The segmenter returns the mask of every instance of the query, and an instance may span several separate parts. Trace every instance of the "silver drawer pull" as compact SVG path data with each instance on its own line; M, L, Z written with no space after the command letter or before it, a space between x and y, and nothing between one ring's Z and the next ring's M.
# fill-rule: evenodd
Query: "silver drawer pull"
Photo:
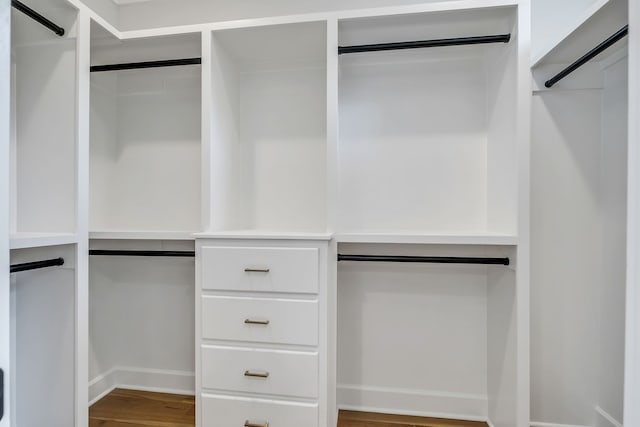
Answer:
M269 422L261 423L253 423L248 420L246 421L245 422L244 427L269 427Z
M270 269L266 268L267 269L253 268L245 268L244 271L247 272L252 272L265 273L269 273L270 271Z
M244 376L249 377L265 378L265 379L269 377L269 372L258 373L247 370L247 371L244 372Z
M265 325L265 326L270 324L270 321L268 320L259 320L245 319L244 323L246 324L257 325Z

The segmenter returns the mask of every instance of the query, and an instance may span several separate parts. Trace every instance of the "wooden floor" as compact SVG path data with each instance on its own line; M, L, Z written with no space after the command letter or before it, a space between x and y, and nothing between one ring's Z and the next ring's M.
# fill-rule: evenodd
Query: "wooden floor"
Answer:
M89 427L195 427L195 403L193 397L186 396L117 389L90 407ZM487 427L487 423L477 422L470 422L414 417L379 414L347 411L340 411L338 427Z
M429 418L393 415L346 411L340 411L338 423L338 427L487 427L487 423L481 422L459 421Z
M195 423L195 400L193 396L186 396L117 389L90 407L89 414L89 427L137 427L141 426L150 427L193 427Z

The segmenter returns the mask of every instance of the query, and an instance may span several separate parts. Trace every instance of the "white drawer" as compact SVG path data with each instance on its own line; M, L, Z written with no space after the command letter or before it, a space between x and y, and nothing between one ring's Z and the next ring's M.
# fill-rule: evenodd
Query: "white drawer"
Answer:
M298 293L318 293L318 265L319 261L317 248L262 248L240 247L203 247L201 252L202 266L202 289L219 290Z
M245 425L256 426L281 427L318 427L318 404L311 404L236 397L218 396L203 394L201 405L203 427L244 427Z
M267 394L306 398L318 398L318 353L222 347L214 346L202 346L201 350L202 376L202 384L203 388L231 391Z
M314 346L318 344L318 301L254 298L210 296L203 296L201 302L202 338L210 339L270 343L304 345Z

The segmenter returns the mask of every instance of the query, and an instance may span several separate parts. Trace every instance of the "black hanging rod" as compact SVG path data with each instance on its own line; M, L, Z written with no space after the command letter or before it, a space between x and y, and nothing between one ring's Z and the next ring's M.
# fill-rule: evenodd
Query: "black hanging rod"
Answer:
M89 251L89 255L104 256L130 256L153 257L195 257L195 251L172 251L150 250L98 250L94 249Z
M45 268L47 267L60 266L64 265L64 258L55 258L57 259L52 259L32 262L20 264L10 265L10 273L14 273L32 270Z
M202 64L201 58L186 58L184 59L165 60L155 61L143 62L102 65L91 66L89 71L94 72L115 71L122 70L143 69L152 68L167 67Z
M509 43L511 36L509 33L502 35L497 35L470 37L442 39L417 41L400 42L377 44L360 45L350 46L339 46L338 53L341 54L382 51L407 49L426 48L450 46L470 45L494 43Z
M545 87L550 88L573 72L604 51L626 36L628 33L628 24L613 35L580 58L556 75L545 82Z
M475 257L449 257L427 256L398 256L376 255L348 255L338 254L338 261L376 262L388 262L411 263L429 263L452 264L472 264L495 265L502 265L509 266L510 262L509 258L497 258Z
M65 29L57 25L34 10L17 0L12 0L11 5L16 9L49 29L59 36L63 36L65 33Z

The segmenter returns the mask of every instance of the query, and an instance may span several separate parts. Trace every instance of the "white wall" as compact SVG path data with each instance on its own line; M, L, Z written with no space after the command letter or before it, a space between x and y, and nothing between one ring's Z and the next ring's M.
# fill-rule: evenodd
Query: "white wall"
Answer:
M532 421L578 425L592 425L596 398L597 340L598 323L597 318L601 268L599 262L602 244L598 201L600 188L601 112L601 95L599 91L555 91L533 97L531 227L531 351Z
M513 341L514 273L499 267L488 269L483 266L457 266L344 262L338 265L338 290L337 395L339 408L411 414L466 419L487 419L489 406L488 393L493 396L491 412L497 417L496 426L514 425L503 419L513 420L512 412L501 405L505 403L502 394L513 390ZM504 256L504 248L439 246L340 244L339 253L364 253L422 255L453 254L457 256ZM488 322L493 326L489 341L495 348L488 350ZM489 384L488 370L494 375Z
M194 261L190 258L175 258L107 257L93 256L90 261L90 332L89 357L90 401L115 385L132 386L140 389L151 388L157 390L194 393L195 347L194 342L195 290ZM193 250L193 242L156 242L151 246L138 247L148 249ZM108 247L103 242L101 248L124 249L133 243L114 241Z
M532 282L531 291L532 323L531 346L532 420L536 422L585 426L613 426L607 418L622 421L624 345L624 294L625 290L627 98L626 68L628 63L623 59L604 70L604 88L569 90L554 90L536 93L533 100L532 174Z
M603 281L600 287L599 339L598 396L598 407L603 411L621 423L623 418L624 382L625 316L626 252L627 165L628 83L628 61L625 59L618 62L605 71L605 89L603 95L603 140L601 154L602 167L601 196L603 247Z
M536 57L543 49L556 40L560 33L567 29L567 24L575 21L592 5L599 0L532 0L532 57Z

